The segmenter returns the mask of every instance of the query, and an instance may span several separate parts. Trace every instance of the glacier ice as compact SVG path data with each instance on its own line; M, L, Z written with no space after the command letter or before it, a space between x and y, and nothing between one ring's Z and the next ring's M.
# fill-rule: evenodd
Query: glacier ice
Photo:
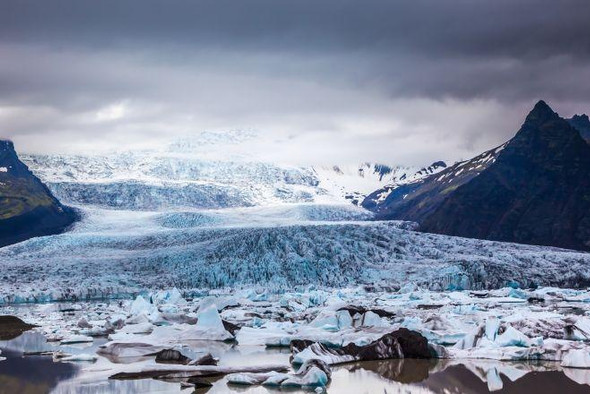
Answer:
M310 284L326 288L335 288L361 285L384 289L402 289L411 293L416 287L434 290L499 288L510 282L577 286L589 276L590 255L569 250L466 239L414 232L405 228L403 222L349 221L313 221L298 218L296 212L307 212L308 207L297 206L227 210L207 214L216 216L216 224L193 227L167 227L160 224L161 213L116 211L83 207L85 217L72 231L58 235L36 238L0 249L0 268L3 274L3 285L0 289L0 303L120 298L133 297L151 290L176 288L184 296L194 296L214 288L248 288L261 293L283 291ZM313 207L330 216L335 209ZM283 300L294 308L305 307L293 301ZM511 297L517 303L527 299ZM155 302L175 303L156 299ZM174 312L173 306L165 312Z

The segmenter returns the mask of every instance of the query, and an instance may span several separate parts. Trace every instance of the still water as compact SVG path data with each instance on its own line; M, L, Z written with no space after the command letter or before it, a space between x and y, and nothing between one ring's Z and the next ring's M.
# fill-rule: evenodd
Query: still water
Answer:
M557 363L508 363L478 360L461 362L444 360L414 360L406 359L345 364L333 367L332 380L327 389L327 393L463 393L467 394L496 393L548 394L553 393L590 393L590 372L585 370L562 370ZM112 367L111 361L101 357L95 363L79 362L75 363L54 362L50 356L23 356L23 352L32 352L46 350L56 350L56 346L46 342L43 336L34 332L27 332L14 340L0 342L0 348L6 360L0 362L0 394L33 393L74 393L91 394L114 393L191 393L190 389L182 391L178 382L163 382L151 379L124 381L109 380L101 371ZM263 347L214 344L211 348L203 349L206 343L195 344L202 350L209 351L220 358L220 365L255 365L259 363L288 363L289 353L288 349L267 349ZM289 390L276 390L259 387L231 386L223 377L210 378L211 387L196 390L195 393L309 393L315 391ZM69 353L93 353L98 346L107 340L102 339L93 343L59 348Z

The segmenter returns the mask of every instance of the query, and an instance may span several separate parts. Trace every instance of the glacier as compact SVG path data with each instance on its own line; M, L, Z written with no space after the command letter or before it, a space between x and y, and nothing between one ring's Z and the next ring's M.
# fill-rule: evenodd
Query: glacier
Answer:
M359 166L301 167L262 162L247 154L236 154L233 149L253 137L248 133L225 133L206 133L151 150L116 152L98 155L22 155L24 161L62 201L77 209L83 218L72 230L60 235L35 238L0 249L0 266L4 283L0 290L0 303L101 299L133 296L146 291L176 287L185 294L201 294L209 289L263 287L280 292L299 286L338 288L360 285L375 289L399 289L412 284L434 290L481 289L497 288L510 284L520 287L551 286L580 287L590 283L590 255L567 250L457 238L416 232L416 223L397 221L377 221L372 213L350 202L377 185L411 184L446 167L441 161L422 169L365 163Z
M200 294L204 289L234 287L266 287L278 292L298 286L344 287L362 285L379 289L400 289L409 282L433 290L478 289L498 288L509 284L524 287L547 285L578 288L587 284L590 276L590 254L552 248L467 239L415 232L413 222L384 222L367 220L366 212L351 205L292 204L284 206L163 212L108 210L100 208L80 207L84 217L72 231L63 234L36 238L0 249L0 266L4 283L0 291L0 303L93 299L130 296L146 290L176 287L186 293Z

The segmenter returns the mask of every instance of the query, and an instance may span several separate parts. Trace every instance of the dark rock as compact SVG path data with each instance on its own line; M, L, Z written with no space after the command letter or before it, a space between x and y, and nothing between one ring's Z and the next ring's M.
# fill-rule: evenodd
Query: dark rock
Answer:
M156 355L155 363L174 364L181 364L185 365L189 363L191 359L185 356L180 352L176 350L172 349L167 349L159 351Z
M541 297L537 297L533 296L527 299L528 303L536 304L537 303L544 303L545 301L545 299Z
M352 318L356 314L363 314L370 311L376 314L380 317L385 318L390 318L395 316L395 313L378 308L367 308L360 306L352 305L340 308L339 307L338 311L344 311L342 310L348 311Z
M226 331L230 332L231 334L235 336L236 334L240 329L241 328L237 325L227 321L223 320L222 321L223 325Z
M440 304L419 304L418 306L417 304L417 309L424 310L429 310L438 309L442 307L444 305Z
M217 365L218 361L218 360L209 353L206 354L190 362L191 365Z
M14 316L4 315L6 316L0 316L0 340L10 340L18 337L24 332L37 326L31 325L26 323L20 319Z
M295 339L290 342L290 350L293 355L302 351L313 344L316 343L315 341Z
M71 208L64 206L54 197L50 191L28 168L25 164L20 161L10 141L0 140L0 182L0 236L0 247L19 242L32 237L54 234L62 232L78 219L78 213Z
M393 332L383 336L377 340L365 346L358 346L352 343L340 348L329 348L322 344L315 342L300 340L291 341L292 362L295 355L305 349L308 348L322 360L334 364L356 361L366 361L392 359L409 358L423 359L436 358L436 355L429 345L427 339L417 332L403 328L401 328Z
M401 328L391 333L385 335L378 340L366 346L357 347L353 342L342 349L348 353L352 354L357 353L360 360L374 360L394 358L432 358L427 339L417 332L403 328Z

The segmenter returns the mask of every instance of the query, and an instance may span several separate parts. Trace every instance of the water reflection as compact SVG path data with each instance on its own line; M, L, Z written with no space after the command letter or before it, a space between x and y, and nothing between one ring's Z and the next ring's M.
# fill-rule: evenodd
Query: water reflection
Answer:
M66 363L54 363L50 357L35 356L27 357L23 357L20 353L13 351L3 350L2 355L8 359L0 363L0 393L4 394L23 393L48 393L57 386L59 382L69 379L76 375L78 369L75 365Z
M349 372L353 373L360 369L371 371L388 380L406 384L417 383L424 381L429 377L429 372L435 369L437 365L441 363L439 360L399 359L400 360L373 361L358 363L344 365L343 368L347 369Z
M355 374L362 376L362 380L372 389L358 387L359 393L369 393L381 386L387 393L400 391L410 393L464 393L468 394L491 393L532 393L538 394L559 392L570 393L590 393L590 370L562 369L558 363L500 362L489 360L415 360L405 359L351 364L340 368L349 371L349 386L355 382ZM345 387L335 380L330 389Z
M578 383L566 376L568 370L562 371L558 370L526 373L512 382L511 377L501 374L497 369L491 370L499 373L492 379L499 379L500 385L489 387L490 378L483 379L464 365L453 365L438 373L434 374L420 385L427 388L433 393L461 393L470 394L491 393L528 394L532 393L539 394L561 393L576 394L590 394L590 386Z
M332 381L327 390L328 393L443 393L447 394L458 393L472 394L489 393L539 394L560 392L577 394L590 393L590 370L562 369L558 363L511 363L481 360L424 360L402 359L345 364L333 367ZM62 350L69 353L92 353L107 339L97 339L92 345L62 346L47 342L43 336L34 332L28 332L10 341L0 341L0 348L7 360L0 362L0 393L71 393L92 394L115 393L177 393L182 392L179 382L167 382L150 379L130 381L114 381L108 379L114 368L125 368L126 364L116 364L101 356L95 364L53 362L52 357L34 356L23 357L21 353L51 350ZM220 365L235 366L286 363L290 354L288 349L274 348L270 349L260 346L240 346L222 343L198 342L186 347L183 352L191 355L209 352L220 358ZM250 387L228 386L226 377L215 377L208 381L212 386L195 389L194 393L243 393L254 394L285 393L285 388L281 390L263 387ZM310 393L310 390L292 389L288 393ZM133 360L137 365L153 361L149 359Z

